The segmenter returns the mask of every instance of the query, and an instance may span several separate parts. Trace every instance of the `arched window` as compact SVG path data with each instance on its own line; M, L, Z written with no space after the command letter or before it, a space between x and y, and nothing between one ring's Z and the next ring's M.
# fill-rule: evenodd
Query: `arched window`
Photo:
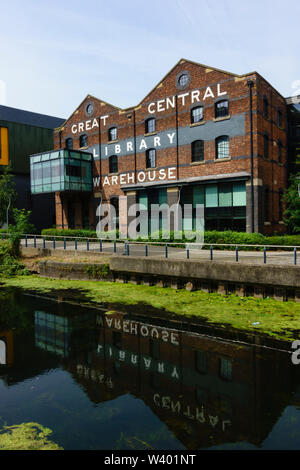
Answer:
M117 140L117 128L115 127L111 127L108 131L108 140L111 141Z
M198 106L191 109L191 123L196 123L202 121L204 116L203 113L203 106Z
M220 159L227 158L230 156L229 153L229 136L219 136L216 140L216 159Z
M215 103L215 118L219 118L224 117L229 115L229 104L228 100L222 100Z
M155 168L156 166L156 150L154 149L150 149L146 151L146 168Z
M191 158L192 162L197 162L204 161L204 141L202 140L197 140L191 143Z
M155 132L156 126L156 119L154 118L150 118L145 121L145 133L150 133Z
M65 142L65 145L66 149L71 150L73 149L73 139L71 138L67 138Z
M88 139L87 134L82 134L79 139L80 143L79 144L80 148L88 146L87 145Z
M109 157L109 172L112 173L117 173L118 171L118 157L115 155L113 155Z

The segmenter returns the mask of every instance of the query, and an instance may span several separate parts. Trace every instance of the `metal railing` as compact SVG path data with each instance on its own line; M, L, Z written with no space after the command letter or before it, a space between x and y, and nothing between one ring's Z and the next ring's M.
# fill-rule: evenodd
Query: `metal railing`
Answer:
M38 248L37 247L65 250L89 252L109 253L116 254L121 252L125 256L161 256L166 259L180 255L181 259L197 259L197 254L203 254L202 258L213 261L223 253L229 261L234 260L237 262L241 261L242 253L250 256L254 261L254 254L256 260L260 260L266 265L268 259L276 254L282 257L284 264L291 263L297 265L298 252L300 246L274 245L265 245L213 243L204 243L201 249L195 249L192 243L156 241L147 242L122 239L117 240L79 237L24 234L22 237L22 246ZM7 239L9 235L1 232L1 239ZM231 251L233 255L231 258Z

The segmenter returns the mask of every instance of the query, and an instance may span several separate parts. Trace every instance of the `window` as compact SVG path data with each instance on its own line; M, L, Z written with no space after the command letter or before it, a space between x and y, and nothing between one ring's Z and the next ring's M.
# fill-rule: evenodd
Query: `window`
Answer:
M156 122L155 118L150 118L145 121L145 133L150 133L155 132L155 128Z
M113 155L109 157L109 172L112 173L117 173L118 171L118 157L115 155Z
M198 107L194 107L191 111L191 123L196 123L202 121L204 116L203 113L203 106L196 106Z
M267 186L264 191L264 221L269 221L269 189Z
M230 156L229 153L229 137L227 136L221 136L216 139L216 159L220 159L227 158Z
M282 127L283 123L283 117L281 109L278 109L277 114L277 121L278 121L277 123L279 127Z
M269 104L268 100L266 96L264 96L263 101L263 114L264 118L266 118L267 119L269 115Z
M228 100L223 100L216 103L215 104L215 118L219 118L224 117L229 115L229 104Z
M80 148L88 146L87 145L87 140L88 142L87 134L84 134L80 136L80 145L79 143Z
M201 373L207 373L207 353L204 351L196 351L195 356L195 360L196 370Z
M191 146L192 156L192 162L197 162L204 161L204 141L202 140L198 140L193 142L192 142Z
M115 127L113 127L108 130L108 139L109 141L113 141L117 139L117 128Z
M150 339L149 346L149 354L151 358L158 360L160 357L160 345L159 341L154 339Z
M113 332L113 346L118 349L121 349L122 347L122 333L114 331Z
M269 139L267 134L265 134L264 137L264 156L265 158L269 158Z
M220 377L227 380L231 380L232 378L232 361L228 359L224 358L220 358Z
M155 168L156 164L156 153L155 149L150 149L146 151L146 168Z
M278 140L278 162L281 163L282 161L282 144L281 140Z
M66 149L70 150L73 149L73 139L71 138L67 138L65 142Z
M178 82L181 87L185 87L187 84L189 80L189 76L185 73L181 75L180 76L178 80Z

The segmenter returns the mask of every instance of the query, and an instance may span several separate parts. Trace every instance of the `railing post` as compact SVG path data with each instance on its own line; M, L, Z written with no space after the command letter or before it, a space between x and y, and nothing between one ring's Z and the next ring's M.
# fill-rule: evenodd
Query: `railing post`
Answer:
M213 258L213 248L211 244L210 249L210 259L212 262Z
M43 248L44 250L46 246L45 241L45 237L43 237Z
M87 238L87 251L89 251L89 240Z
M34 234L34 248L36 248L36 237Z
M145 245L145 256L148 257L148 245Z
M129 243L127 243L126 248L126 254L128 257L130 253L129 252Z
M76 237L74 241L75 243L75 251L77 251L78 247L78 242Z
M187 259L189 259L190 255L189 245L187 243L186 250Z
M238 246L236 246L236 261L237 263L239 259L239 255Z
M103 251L102 246L102 239L100 239L100 252L102 252Z
M64 236L64 250L66 250L66 239Z
M55 236L53 239L53 248L54 250L56 246L55 245Z
M297 265L297 250L295 246L294 249L294 265Z
M264 264L266 264L266 249L265 245L263 250L264 258Z
M168 246L166 243L165 248L165 257L168 258Z
M25 235L25 247L28 247L28 237L29 236Z
M116 253L117 252L116 241L117 240L114 240L113 245L113 252Z

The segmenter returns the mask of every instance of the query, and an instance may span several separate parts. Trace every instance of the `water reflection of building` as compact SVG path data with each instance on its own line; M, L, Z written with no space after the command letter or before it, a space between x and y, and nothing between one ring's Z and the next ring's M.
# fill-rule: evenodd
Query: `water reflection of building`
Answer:
M68 371L93 403L98 404L129 394L143 401L187 449L208 448L214 445L235 442L247 441L259 446L268 435L284 410L291 402L298 383L298 368L292 365L289 354L256 346L223 340L163 325L160 320L142 321L135 316L116 314L106 315L100 311L75 308L69 305L44 302L39 298L32 319L32 324L22 336L15 334L13 352L14 363L9 367L0 368L2 380L11 385L54 368L62 368ZM31 309L36 302L30 298Z
M218 340L214 338L140 322L117 314L107 316L98 315L97 322L99 329L98 344L94 351L84 352L65 364L93 402L98 403L129 393L143 400L187 448L194 449L228 442L245 441L258 445L265 439L288 402L293 385L295 368L291 368L289 355L273 350L269 353L256 346Z
M13 362L13 331L11 330L6 330L8 331L4 331L0 332L0 365L6 366L10 366Z

